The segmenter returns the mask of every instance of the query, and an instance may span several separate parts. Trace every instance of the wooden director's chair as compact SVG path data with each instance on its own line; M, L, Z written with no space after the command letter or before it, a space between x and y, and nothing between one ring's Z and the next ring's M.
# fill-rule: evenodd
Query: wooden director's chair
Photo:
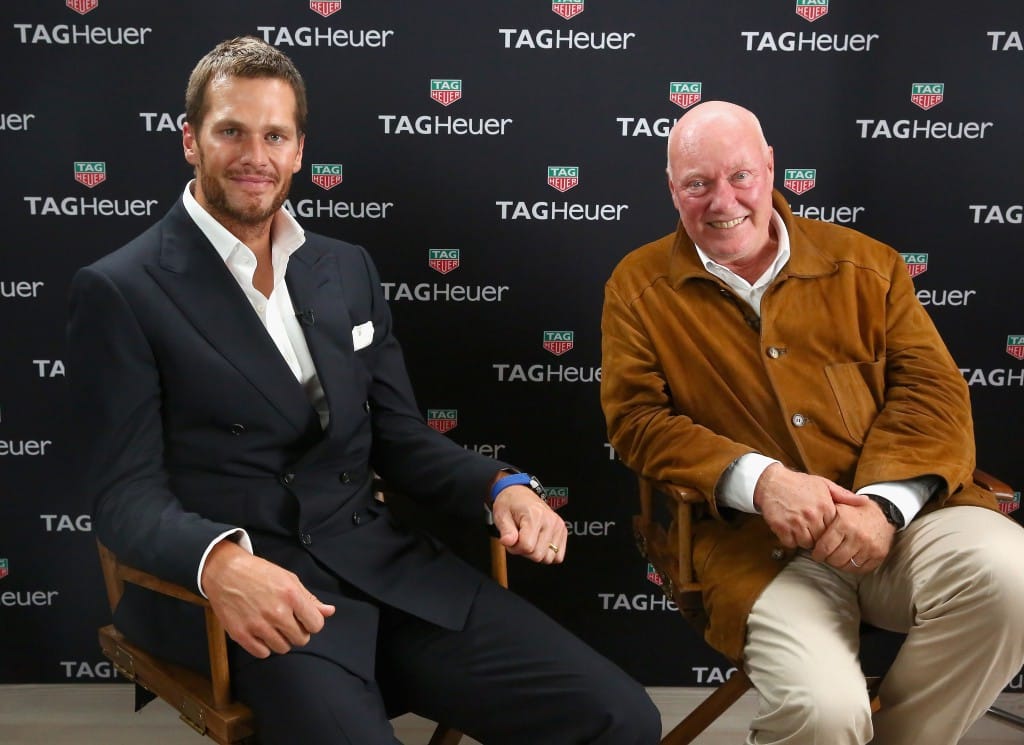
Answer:
M633 518L634 535L640 552L660 576L662 590L678 607L682 615L702 633L706 620L700 584L696 579L692 562L693 506L704 504L706 498L698 491L688 486L656 481L640 476L638 480L641 512ZM718 688L661 740L661 745L689 745L745 693L753 687L741 665L737 665L735 673ZM1015 496L1010 486L981 471L975 471L974 478L976 484L994 494L999 502L1012 502ZM1024 729L1024 719L993 706L987 713ZM872 697L872 710L878 710L879 703L875 695L880 678L869 677L867 681Z
M166 702L180 714L180 718L200 735L205 735L220 745L255 745L258 741L252 713L245 705L232 699L225 632L206 599L179 585L165 581L120 562L116 555L97 541L102 571L112 613L120 601L126 582L202 607L205 613L211 677L151 655L130 642L111 624L99 629L99 641L104 655L110 659L121 676L139 685ZM508 586L506 548L493 536L490 540L491 576L504 587ZM462 740L462 733L441 723L437 725L428 745L456 745Z

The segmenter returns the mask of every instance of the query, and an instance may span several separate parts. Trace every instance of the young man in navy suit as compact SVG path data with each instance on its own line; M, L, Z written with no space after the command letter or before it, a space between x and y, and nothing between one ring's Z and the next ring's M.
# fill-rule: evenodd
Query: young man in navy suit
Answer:
M388 713L407 710L451 724L487 744L656 743L661 733L659 715L638 683L528 604L462 563L435 542L405 530L372 494L373 472L430 509L481 520L488 509L508 551L546 564L565 556L566 526L544 501L537 479L464 449L428 427L418 412L375 268L362 248L304 231L282 206L302 159L307 108L303 79L285 54L248 36L222 43L200 60L189 79L182 146L196 177L164 218L130 243L77 273L72 285L69 352L73 401L82 434L83 483L93 501L97 536L127 563L205 594L229 634L235 692L255 710L260 743L394 743ZM115 614L118 627L141 646L185 664L202 665L202 622L192 607L130 586Z

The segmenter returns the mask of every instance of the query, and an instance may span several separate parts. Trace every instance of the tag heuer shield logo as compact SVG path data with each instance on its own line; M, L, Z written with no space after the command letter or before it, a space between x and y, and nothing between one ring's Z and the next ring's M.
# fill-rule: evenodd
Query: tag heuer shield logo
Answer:
M311 10L325 18L339 11L343 4L338 0L310 0L309 6Z
M827 14L829 10L829 0L796 0L796 5L795 10L796 14L808 21L813 22Z
M1018 491L1014 491L1014 499L1011 501L1004 501L1000 500L998 503L999 510L1005 514L1011 514L1021 507L1021 493Z
M900 253L907 267L910 277L913 278L927 271L928 265L928 253Z
M647 580L660 587L663 586L664 582L662 575L655 568L651 562L647 564L646 576Z
M544 487L546 504L554 510L558 510L569 502L568 487Z
M784 187L798 195L804 194L815 186L816 178L816 169L786 169L784 173L784 179L783 183Z
M430 97L442 105L447 106L461 99L462 95L462 81L459 79L431 79L430 84Z
M552 5L552 11L567 20L583 12L584 8L584 0L580 0L577 2L564 2L557 0L553 0Z
M9 568L8 559L2 558L0 561L0 579L5 578L9 573Z
M1007 338L1006 349L1007 353L1019 360L1024 360L1024 335L1009 335Z
M443 434L449 432L457 426L458 414L457 409L428 409L427 414L427 423L430 427Z
M98 0L66 0L67 7L83 15L95 9L98 5Z
M567 352L573 348L574 340L574 331L544 331L543 348L555 355L559 356Z
M548 170L547 183L553 188L561 192L565 192L574 187L579 183L579 168L576 166L548 166Z
M311 169L311 179L313 183L326 190L332 189L343 182L343 168L342 164L312 164Z
M911 102L923 110L928 110L939 104L943 101L944 91L944 83L916 83L912 84Z
M459 267L460 261L460 249L429 249L428 260L428 265L434 270L442 274L446 274Z
M669 100L678 106L685 109L697 103L701 100L702 92L702 82L671 82Z
M74 162L74 176L76 181L91 189L106 180L106 175L105 162Z

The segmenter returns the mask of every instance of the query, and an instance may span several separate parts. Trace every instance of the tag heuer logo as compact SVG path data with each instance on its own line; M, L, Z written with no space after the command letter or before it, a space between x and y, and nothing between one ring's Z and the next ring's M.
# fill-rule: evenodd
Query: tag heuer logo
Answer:
M579 168L576 166L548 166L548 172L547 183L555 189L561 192L565 192L574 187L579 183Z
M652 563L647 564L646 576L647 580L660 587L663 586L664 582L662 575L656 570Z
M326 190L332 189L343 182L343 164L312 164L311 169L311 178L313 183Z
M564 2L557 0L553 0L552 5L552 11L567 20L583 12L584 8L584 0L580 0L577 2Z
M685 109L697 103L701 100L702 90L702 82L670 82L670 91L669 100L673 103Z
M74 175L76 181L91 189L106 180L106 173L105 162L74 162Z
M310 10L320 15L325 18L339 11L342 6L342 2L335 0L310 0Z
M445 106L447 106L459 100L462 96L462 83L461 79L431 79L430 84L430 97Z
M927 271L928 265L928 253L900 253L907 267L910 277L913 278Z
M1010 355L1019 360L1024 360L1024 335L1010 335L1007 337L1006 350Z
M786 169L784 173L784 187L798 195L804 194L815 186L816 176L816 169Z
M543 487L545 494L545 502L554 510L558 510L569 502L568 487Z
M460 249L429 249L428 258L428 266L441 274L446 274L459 267L460 261Z
M913 83L910 101L921 109L928 110L939 104L943 101L944 87L944 83Z
M561 355L567 352L573 348L574 331L544 331L543 342L543 348L555 355Z
M810 22L814 22L828 13L829 0L796 0L795 13Z
M95 9L98 5L98 0L66 0L67 7L83 15Z
M8 559L4 558L0 558L0 579L5 578L9 573L9 568Z
M458 414L457 409L428 409L427 414L427 424L434 429L443 434L448 432L457 426Z
M1018 491L1014 491L1014 498L1010 501L1005 501L999 500L999 512L1005 515L1017 512L1021 506L1021 493Z

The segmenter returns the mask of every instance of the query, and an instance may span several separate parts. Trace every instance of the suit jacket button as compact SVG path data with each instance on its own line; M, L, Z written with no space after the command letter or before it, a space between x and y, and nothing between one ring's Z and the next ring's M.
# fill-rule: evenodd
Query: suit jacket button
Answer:
M350 483L351 479L349 472L342 472L339 477L341 482L346 484Z
M312 536L308 533L301 533L300 538L302 544L308 546L312 544Z
M359 525L361 522L361 517L358 512L354 512L352 516L352 521L354 525Z
M367 399L367 401L364 401L363 407L365 412L369 413L370 411L371 405L370 407L370 403Z
M230 426L230 433L235 436L240 435L246 431L245 425L239 423L235 423Z
M291 472L287 472L282 474L279 479L281 484L285 485L289 485L293 483L295 478L295 474Z
M805 426L808 422L807 418L802 414L797 413L791 417L791 421L794 426L799 428Z
M776 548L771 551L771 558L774 560L780 560L784 557L784 553L782 549Z

